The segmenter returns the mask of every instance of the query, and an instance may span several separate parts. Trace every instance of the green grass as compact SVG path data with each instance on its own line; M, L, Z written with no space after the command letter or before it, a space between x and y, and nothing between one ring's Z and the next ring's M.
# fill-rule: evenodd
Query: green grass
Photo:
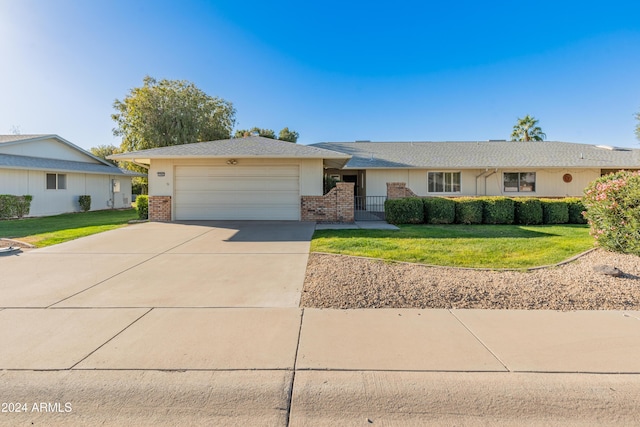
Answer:
M130 220L137 219L137 212L133 209L125 210L108 210L79 213L64 214L53 216L14 220L0 221L0 237L17 239L24 242L30 243L38 247L48 246L113 229L126 225Z
M584 225L523 226L507 225L401 225L399 231L377 230L319 230L315 232L311 246L311 251L334 253L446 266L485 268L508 268L521 269L557 263L589 249L594 246L594 240L589 234L589 227Z

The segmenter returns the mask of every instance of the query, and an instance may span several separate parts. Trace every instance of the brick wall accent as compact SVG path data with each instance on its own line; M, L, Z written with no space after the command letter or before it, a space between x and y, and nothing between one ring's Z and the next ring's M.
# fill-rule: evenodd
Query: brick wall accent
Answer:
M301 221L332 222L350 223L354 222L354 183L338 182L334 188L330 192L323 196L301 196Z
M407 184L403 182L387 182L387 199L391 200L392 199L396 199L410 197L420 197L405 185Z
M148 212L149 220L151 221L170 222L172 218L171 213L171 196L149 196L149 203Z

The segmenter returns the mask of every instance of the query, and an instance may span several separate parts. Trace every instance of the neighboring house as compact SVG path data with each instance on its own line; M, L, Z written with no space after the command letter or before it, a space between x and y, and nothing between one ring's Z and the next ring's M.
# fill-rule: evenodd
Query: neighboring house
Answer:
M0 135L0 194L25 195L33 195L29 216L41 216L80 211L78 200L80 195L91 195L91 210L98 210L114 208L127 208L131 206L131 177L141 175L119 168L104 160L97 157L57 135Z
M318 143L310 146L345 153L352 156L345 167L326 170L327 174L343 181L355 183L355 194L362 196L387 196L387 182L401 182L419 196L526 196L547 197L582 196L584 187L602 175L622 169L640 169L640 150L636 149L558 142L547 142L482 141L478 142L368 142Z
M108 158L133 162L149 166L149 215L152 220L296 220L307 219L301 212L301 196L323 196L323 175L326 168L340 169L351 156L315 147L302 145L260 137L241 138L172 146L114 155Z

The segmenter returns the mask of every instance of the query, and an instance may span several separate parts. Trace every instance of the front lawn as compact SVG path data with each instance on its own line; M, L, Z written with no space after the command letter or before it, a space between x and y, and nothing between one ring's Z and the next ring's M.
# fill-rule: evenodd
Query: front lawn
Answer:
M315 232L311 246L311 251L351 255L445 266L488 268L512 268L521 269L558 263L593 247L595 241L589 234L589 227L585 225L555 225L533 226L504 225L400 225L400 231L376 230L319 230Z
M137 212L133 209L125 210L106 210L81 213L74 213L43 217L0 221L0 237L16 239L40 247L48 246L74 239L121 227L127 224L129 220L137 219Z

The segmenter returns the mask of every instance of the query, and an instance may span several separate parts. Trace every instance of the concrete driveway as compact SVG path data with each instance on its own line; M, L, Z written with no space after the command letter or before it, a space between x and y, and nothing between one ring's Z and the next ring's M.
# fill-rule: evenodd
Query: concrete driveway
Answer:
M185 223L149 223L139 224L2 259L2 281L0 285L0 307L12 308L25 307L65 307L69 308L110 307L298 307L314 224L301 222L189 222Z

